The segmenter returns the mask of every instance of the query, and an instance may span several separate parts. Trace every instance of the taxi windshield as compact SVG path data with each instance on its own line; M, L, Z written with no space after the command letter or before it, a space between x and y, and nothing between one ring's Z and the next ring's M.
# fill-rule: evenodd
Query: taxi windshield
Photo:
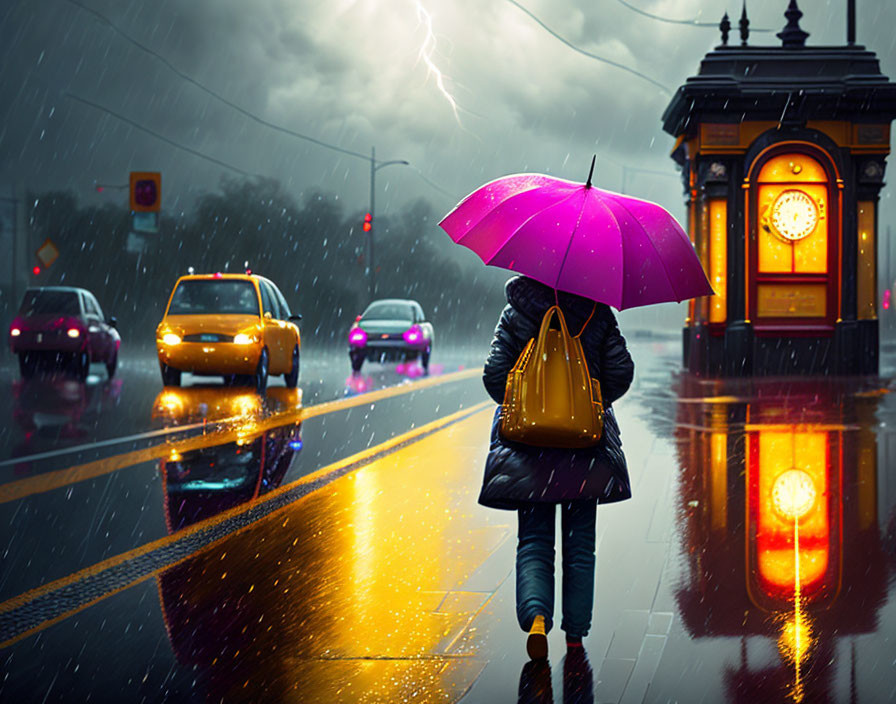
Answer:
M255 288L249 281L239 280L213 280L191 279L182 281L177 286L168 309L168 315L227 314L259 315L259 303Z
M409 304L394 303L374 303L363 313L362 320L402 320L413 321L413 316L412 308Z

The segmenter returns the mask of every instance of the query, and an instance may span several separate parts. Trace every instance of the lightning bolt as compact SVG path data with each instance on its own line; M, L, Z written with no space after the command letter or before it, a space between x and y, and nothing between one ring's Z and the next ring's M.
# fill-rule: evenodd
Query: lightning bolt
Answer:
M429 75L435 75L437 88L449 103L458 124L462 126L458 112L458 106L456 101L446 88L443 74L433 61L432 57L436 49L436 38L433 31L431 16L423 6L420 0L416 0L418 19L426 28L426 35L420 50L419 58L427 65Z

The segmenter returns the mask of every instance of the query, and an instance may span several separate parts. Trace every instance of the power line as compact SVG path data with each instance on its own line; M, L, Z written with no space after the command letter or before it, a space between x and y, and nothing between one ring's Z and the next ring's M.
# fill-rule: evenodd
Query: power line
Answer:
M131 44L154 57L179 77L188 82L207 94L253 121L274 130L344 154L370 161L370 156L328 143L311 136L297 132L265 120L205 86L177 68L162 55L127 34L103 14L75 0L64 0L69 3L92 15Z
M696 20L685 20L669 18L654 14L637 7L624 0L616 0L621 4L627 8L643 16L662 22L696 27L711 28L718 28L718 23L712 22L703 22ZM750 32L772 32L772 29L751 28Z
M444 195L458 202L461 199L455 194L450 192L437 184L430 179L418 168L412 164L409 164L410 168L416 172L420 178L430 186Z
M196 80L176 67L162 55L132 37L110 20L106 15L75 0L64 0L90 14L129 43L155 58L176 75L215 99L253 121L268 128L292 137L297 138L340 153L362 159L367 162L371 162L371 156L362 153L346 149L305 134L289 129L266 120L224 97ZM413 168L428 185L445 194L455 197L443 188L424 176L420 170ZM120 117L109 110L108 113ZM150 131L136 125L141 130ZM152 134L160 138L165 139L159 135ZM187 149L172 142L176 146ZM98 106L92 105L100 109L105 109Z
M174 141L148 128L143 126L124 116L115 112L108 108L78 96L71 93L64 93L64 96L112 116L123 122L164 142L176 148L227 169L248 177L259 175L257 174L252 174L244 170Z
M590 58L620 69L630 73L647 81L660 89L666 94L671 96L671 93L667 87L650 77L628 66L587 51L573 44L549 27L540 19L529 10L514 0L506 0L510 3L525 13L549 33L564 44L578 53Z

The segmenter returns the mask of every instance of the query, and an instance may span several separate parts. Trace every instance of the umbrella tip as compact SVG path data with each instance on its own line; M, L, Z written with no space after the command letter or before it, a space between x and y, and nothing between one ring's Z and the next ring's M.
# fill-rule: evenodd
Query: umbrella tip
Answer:
M592 188L592 178L594 170L596 159L596 155L597 154L593 155L589 173L587 181L584 188Z

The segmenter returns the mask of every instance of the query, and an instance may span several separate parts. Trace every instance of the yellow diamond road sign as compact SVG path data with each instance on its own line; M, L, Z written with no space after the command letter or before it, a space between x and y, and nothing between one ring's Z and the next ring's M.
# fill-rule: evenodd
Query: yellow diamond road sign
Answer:
M59 251L55 244L48 238L37 251L36 255L39 261L43 264L44 268L47 268L55 262L59 255Z

